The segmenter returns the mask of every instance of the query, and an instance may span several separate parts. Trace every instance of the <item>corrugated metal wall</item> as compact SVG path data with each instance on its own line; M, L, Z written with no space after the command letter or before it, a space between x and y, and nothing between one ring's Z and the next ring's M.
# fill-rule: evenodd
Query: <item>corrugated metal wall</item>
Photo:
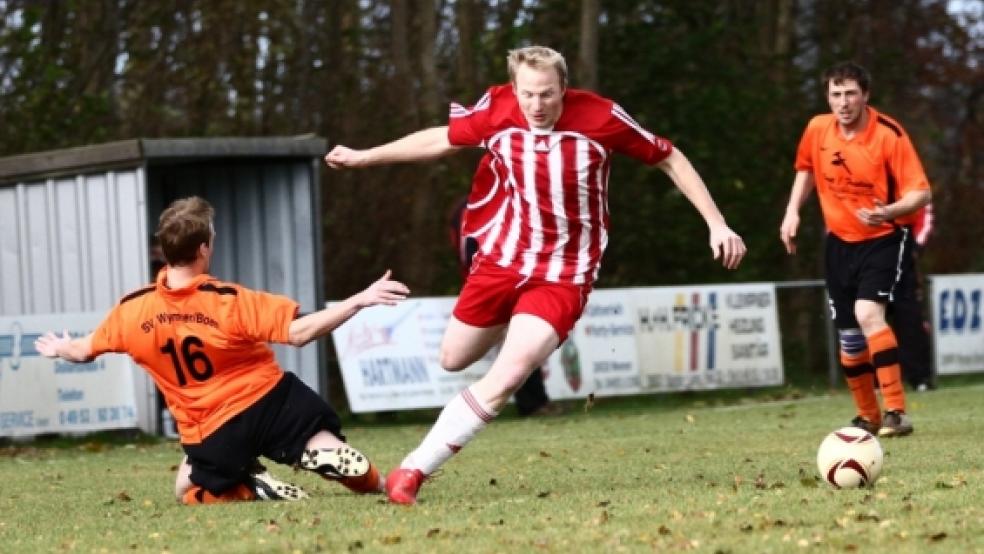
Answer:
M145 171L141 166L131 169L90 173L66 177L24 182L0 187L0 315L35 314L108 310L126 292L145 284L148 272Z
M103 170L0 186L0 315L9 316L39 314L105 311L113 307L122 295L146 283L149 274L145 168L138 167L108 171ZM155 386L144 371L135 371L133 383L141 429L156 430Z
M319 305L318 263L314 169L309 159L302 158L236 159L165 165L90 173L0 186L0 315L110 310L122 295L149 282L148 244L162 209L174 199L194 194L203 196L215 205L217 241L211 273L222 279L296 298L304 312L315 311ZM325 388L318 363L318 344L299 348L275 346L280 363L318 391Z
M160 213L172 200L196 194L207 199L216 209L216 243L210 273L221 279L238 282L246 286L289 296L299 302L304 313L318 309L319 295L316 241L321 232L316 227L314 186L318 178L309 159L278 158L245 160L241 158L171 165L151 165L148 170L148 229L155 230ZM312 344L300 349L287 346L275 346L279 363L317 390L323 389L318 364L318 344Z

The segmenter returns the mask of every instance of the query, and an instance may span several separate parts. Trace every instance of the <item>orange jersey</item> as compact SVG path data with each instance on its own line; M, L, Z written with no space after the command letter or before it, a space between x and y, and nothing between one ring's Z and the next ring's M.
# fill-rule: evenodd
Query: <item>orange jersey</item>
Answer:
M286 343L289 327L298 312L299 305L289 298L248 289L237 284L222 282L206 274L200 275L184 288L170 289L163 285L167 271L160 271L156 283L125 296L94 332L92 342L93 356L108 352L127 353L150 374L161 391L177 423L182 444L197 444L228 420L246 409L274 387L283 374L267 342Z
M874 227L862 223L855 214L861 208L874 209L876 199L885 204L893 203L910 191L929 189L929 183L915 149L901 125L869 106L867 127L848 140L844 138L833 114L817 115L809 122L799 144L794 167L800 171L812 171L826 225L830 232L847 242L858 242L886 235L894 231L891 222ZM915 220L915 213L894 220L896 225L911 225Z

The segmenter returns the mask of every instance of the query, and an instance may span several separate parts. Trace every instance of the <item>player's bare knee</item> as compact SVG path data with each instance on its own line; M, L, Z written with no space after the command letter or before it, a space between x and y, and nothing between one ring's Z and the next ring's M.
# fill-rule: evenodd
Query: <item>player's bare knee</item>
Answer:
M471 365L468 361L459 355L450 351L442 346L440 353L440 358L439 362L442 368L448 371L455 372L460 371Z
M882 310L866 307L858 307L855 311L855 316L865 336L869 336L873 333L885 327L887 324Z

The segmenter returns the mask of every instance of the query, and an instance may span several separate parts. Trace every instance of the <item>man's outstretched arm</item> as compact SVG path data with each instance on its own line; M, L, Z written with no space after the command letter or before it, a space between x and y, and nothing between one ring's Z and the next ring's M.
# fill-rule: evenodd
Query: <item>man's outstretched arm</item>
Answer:
M742 238L729 228L701 178L687 158L675 146L670 155L658 165L669 177L695 207L707 224L710 232L710 244L714 259L720 259L725 268L736 269L747 251Z
M41 355L51 358L58 358L77 363L88 361L92 359L92 333L82 338L72 339L66 329L60 337L50 331L36 339L34 344L35 348Z
M380 304L393 305L406 298L410 291L403 283L390 279L391 271L387 270L383 276L361 292L350 297L332 306L301 317L291 322L288 332L288 343L294 346L302 346L313 340L326 335L359 312L363 308Z
M389 143L368 149L358 150L341 145L335 146L324 158L326 164L332 169L357 168L396 163L433 160L450 154L460 149L449 142L447 125L421 130Z

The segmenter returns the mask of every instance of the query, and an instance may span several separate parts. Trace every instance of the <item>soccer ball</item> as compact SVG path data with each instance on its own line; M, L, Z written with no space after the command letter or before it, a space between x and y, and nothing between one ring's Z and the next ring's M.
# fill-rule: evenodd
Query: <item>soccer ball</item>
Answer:
M879 476L883 463L883 453L880 443L871 433L857 427L844 427L827 435L820 445L817 455L817 467L823 479L837 489L846 488L871 487Z

